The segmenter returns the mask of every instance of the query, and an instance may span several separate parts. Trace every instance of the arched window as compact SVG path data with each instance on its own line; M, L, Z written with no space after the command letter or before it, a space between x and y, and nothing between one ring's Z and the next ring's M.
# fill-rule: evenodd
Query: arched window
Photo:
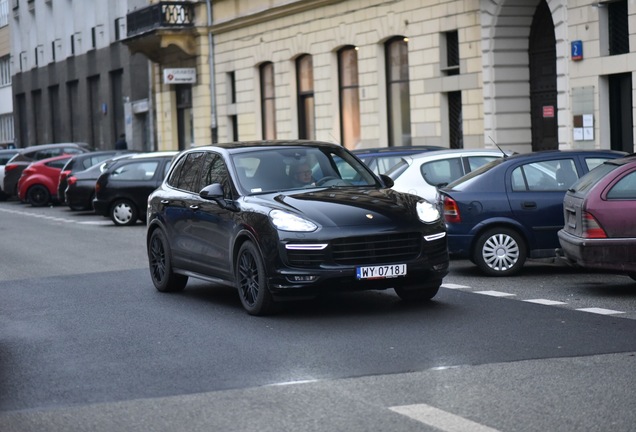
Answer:
M262 135L263 139L270 140L276 139L275 91L274 78L274 66L272 62L266 62L261 65L259 69L260 73L261 107Z
M360 138L360 107L359 96L358 65L357 48L353 46L346 46L338 51L339 86L340 108L341 144L348 149L354 149Z
M410 114L410 99L408 61L408 47L407 38L403 37L395 37L386 42L385 46L388 112L389 146L407 146L411 145Z
M314 91L313 68L312 55L305 54L297 58L296 62L297 78L298 110L299 139L315 139L315 110Z

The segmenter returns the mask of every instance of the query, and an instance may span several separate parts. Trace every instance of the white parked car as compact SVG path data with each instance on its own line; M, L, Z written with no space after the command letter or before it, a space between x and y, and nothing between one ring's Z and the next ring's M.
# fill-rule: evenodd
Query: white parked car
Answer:
M477 149L446 149L448 150L431 151L409 156L403 156L401 161L386 173L394 181L393 190L417 195L433 202L436 201L437 187L445 185L457 179L491 161L506 155L501 150Z

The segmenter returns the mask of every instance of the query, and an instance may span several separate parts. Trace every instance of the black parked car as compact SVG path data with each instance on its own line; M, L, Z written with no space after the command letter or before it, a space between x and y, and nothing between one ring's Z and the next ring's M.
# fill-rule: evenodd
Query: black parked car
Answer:
M113 157L82 171L74 172L69 175L66 180L66 187L64 191L64 202L73 210L79 211L84 210L89 210L93 209L93 200L95 196L95 186L98 178L110 166L118 160L123 158L127 158L132 155L125 153Z
M101 151L97 151L75 155L67 162L60 173L57 190L57 197L59 202L64 203L65 201L65 190L67 186L67 178L73 173L85 170L99 163L119 154L125 153L125 151L119 150L105 150Z
M419 301L431 299L438 291L449 265L445 227L436 205L414 195L392 191L389 177L378 177L347 150L338 145L309 141L236 143L190 149L180 154L164 182L148 199L147 244L151 278L159 292L184 290L189 276L215 281L224 281L237 286L243 307L252 315L271 314L276 308L276 301L288 297L308 297L332 290L364 290L393 288L401 299Z
M96 213L110 218L115 225L133 225L139 220L145 221L147 201L149 194L161 184L170 166L171 161L178 152L155 152L137 154L118 160L104 171L99 177L95 185L95 197L93 201L93 207Z
M3 188L4 192L10 196L17 196L17 186L19 178L26 167L32 162L50 158L66 154L76 154L85 153L89 151L88 145L84 143L57 143L55 144L45 144L26 147L18 149L18 153L9 160L5 166L5 172Z

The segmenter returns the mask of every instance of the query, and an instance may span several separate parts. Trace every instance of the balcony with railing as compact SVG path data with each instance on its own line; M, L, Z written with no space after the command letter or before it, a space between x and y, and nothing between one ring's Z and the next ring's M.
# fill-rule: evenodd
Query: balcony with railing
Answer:
M195 55L195 3L188 1L162 1L131 12L126 16L127 30L127 37L124 42L132 52L141 52L154 61L159 62L166 56L187 58Z

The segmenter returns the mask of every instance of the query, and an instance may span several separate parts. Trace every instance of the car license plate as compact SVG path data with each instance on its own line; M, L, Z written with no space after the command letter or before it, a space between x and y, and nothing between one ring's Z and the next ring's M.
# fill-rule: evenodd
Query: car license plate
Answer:
M394 264L392 265L369 266L363 267L356 267L356 273L357 279L377 279L392 278L404 276L407 274L407 264Z

